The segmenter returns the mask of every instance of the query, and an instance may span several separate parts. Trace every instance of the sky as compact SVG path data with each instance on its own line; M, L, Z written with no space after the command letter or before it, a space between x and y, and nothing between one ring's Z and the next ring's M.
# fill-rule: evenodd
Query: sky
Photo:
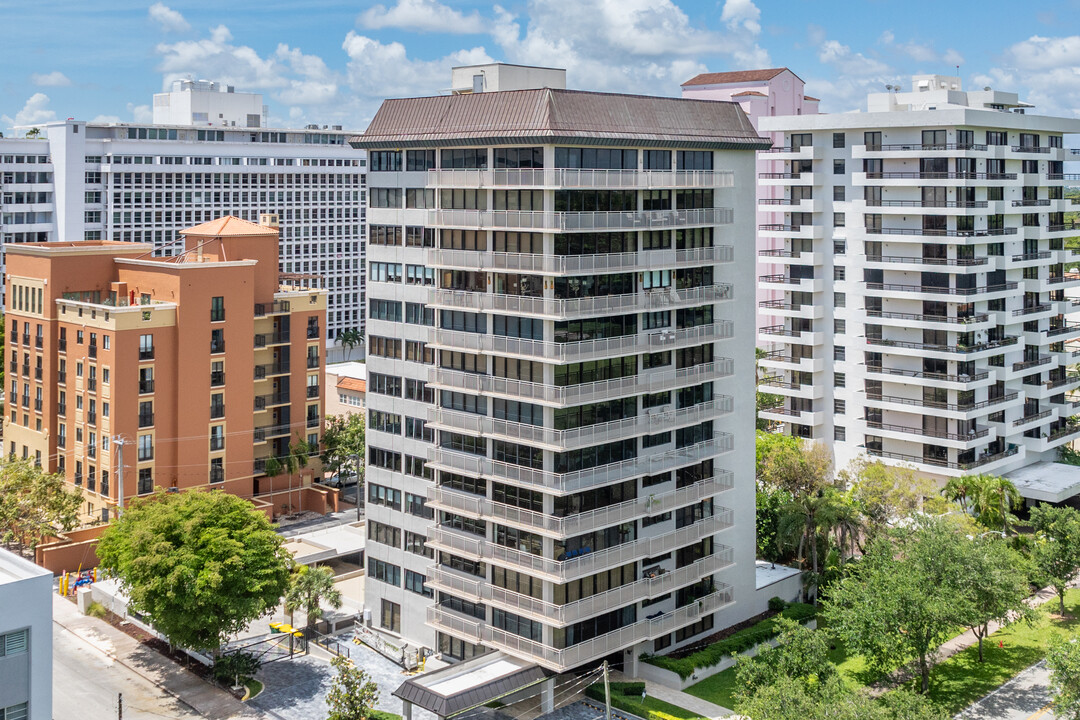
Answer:
M326 0L163 0L152 2L124 0L0 0L4 61L0 75L0 130L11 136L11 127L73 117L88 121L149 122L153 95L180 78L212 79L265 95L272 127L298 127L312 122L363 130L384 98L436 94L449 88L450 67L494 61L567 68L567 86L574 89L678 96L681 84L698 73L787 66L806 81L806 93L821 98L822 112L844 112L864 108L866 92L882 91L887 83L907 85L915 73L958 74L966 86L1017 92L1041 113L1080 117L1080 0L926 2L915 0L510 0L498 4L461 0L384 0L377 2Z

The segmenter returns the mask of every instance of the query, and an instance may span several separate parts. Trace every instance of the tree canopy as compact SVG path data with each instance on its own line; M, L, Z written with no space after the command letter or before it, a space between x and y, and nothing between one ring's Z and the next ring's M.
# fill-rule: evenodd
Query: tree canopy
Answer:
M1053 587L1059 599L1060 613L1065 614L1064 597L1068 584L1080 571L1080 512L1068 507L1056 507L1042 503L1031 510L1030 520L1036 535L1031 554L1041 581Z
M1046 659L1050 672L1050 688L1053 695L1054 709L1056 717L1066 720L1080 720L1080 633L1068 639L1056 638L1052 640Z
M31 461L10 458L0 463L0 542L20 548L25 547L33 551L43 538L74 528L78 523L82 494L79 490L67 487L62 475L46 473Z
M255 511L250 502L219 490L206 492L197 491L169 494L159 490L153 497L137 500L102 534L96 551L102 567L118 577L133 609L150 616L152 624L175 645L200 650L216 651L223 643L253 621L273 611L287 587L291 561L280 537L263 513Z
M299 566L292 575L285 596L285 610L290 613L302 608L306 613L308 627L314 625L322 615L321 603L325 602L332 607L339 609L342 605L342 595L335 585L333 573L329 567L319 567Z
M336 656L331 663L336 671L326 700L330 710L327 720L367 720L379 698L378 686L372 681L364 670L353 665L351 661L342 656Z
M839 676L834 676L817 687L810 687L796 679L781 677L775 683L762 688L737 708L740 713L758 720L808 720L822 718L833 720L945 720L949 716L925 698L905 690L892 691L875 700L864 690L853 691L847 688Z
M366 436L364 416L358 413L350 413L342 416L327 416L323 440L324 450L321 459L325 470L335 473L349 472L355 470L353 456L360 457L359 472L363 474L366 449Z
M736 668L736 695L740 704L748 701L764 688L774 685L781 678L788 678L799 682L808 690L812 691L830 681L838 672L836 666L829 661L829 643L825 634L809 628L797 621L780 616L776 622L778 631L776 648L764 644L756 657L738 656Z

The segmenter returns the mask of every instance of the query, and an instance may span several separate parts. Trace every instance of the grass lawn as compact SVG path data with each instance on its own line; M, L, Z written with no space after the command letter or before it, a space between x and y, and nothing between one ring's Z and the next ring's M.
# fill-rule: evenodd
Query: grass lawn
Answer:
M618 683L613 683L611 691L611 706L645 719L665 720L669 718L675 718L679 720L710 720L684 708L647 695L644 704L639 693L627 694L618 691ZM602 683L590 687L590 696L595 701L603 702L603 687Z
M259 681L252 678L244 679L244 684L246 685L248 693L247 699L251 699L257 696L263 689L263 684Z
M935 666L931 672L929 697L951 713L957 712L998 687L1024 669L1045 657L1050 638L1075 632L1080 625L1080 590L1072 589L1066 595L1066 609L1073 619L1064 622L1050 619L1049 612L1056 612L1058 605L1056 598L1040 608L1038 620L1033 624L1015 623L991 635L984 643L985 662L979 664L977 646L970 647ZM999 649L999 640L1005 646Z

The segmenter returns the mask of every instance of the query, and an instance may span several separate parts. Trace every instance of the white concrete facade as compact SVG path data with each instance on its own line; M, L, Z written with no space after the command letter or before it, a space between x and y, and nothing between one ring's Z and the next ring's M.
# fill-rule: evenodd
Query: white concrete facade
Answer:
M41 125L42 137L35 139L0 139L0 253L10 243L101 239L153 243L156 254L171 254L183 248L178 230L228 214L257 222L261 213L277 213L280 221L280 272L309 277L310 284L328 291L327 345L344 329L364 329L364 223L366 207L366 156L345 143L352 133L335 130L262 129L90 123L72 120Z
M267 108L263 103L263 95L254 93L235 92L234 88L217 82L204 80L176 80L168 92L155 94L153 100L153 124L158 125L170 125L257 128L266 126Z
M462 142L434 137L411 150L375 150L371 127L362 140L375 167L410 167L413 171L371 171L371 191L429 192L435 209L369 208L369 236L390 236L384 228L428 227L430 242L369 245L367 518L369 530L366 594L374 625L456 660L494 649L561 671L621 653L628 669L642 652L668 652L752 615L755 592L753 446L753 308L751 284L754 208L754 150L701 149L703 169L680 173L676 152L642 140L614 142L634 163L619 170L562 164L560 153L594 144L587 129L556 144L517 143L537 152L528 166L505 168L502 142L479 145L473 169L449 169ZM628 187L636 211L570 212L575 194L609 187ZM617 295L598 288L568 299L565 289L599 279L631 283ZM701 211L678 210L689 182L708 200ZM633 332L605 336L601 323L633 320ZM707 322L691 324L676 307L707 312ZM649 210L650 195L669 198L670 210ZM510 196L533 210L499 210ZM671 223L660 233L639 230L648 222ZM702 246L683 245L683 233L707 239ZM617 444L625 457L595 460ZM390 543L375 539L379 524L389 528ZM425 598L406 576L424 578Z
M468 94L476 92L492 92L542 88L566 89L566 69L550 68L499 63L490 63L478 65L453 67L451 71L451 92L455 94Z
M682 84L682 98L737 102L760 134L772 141L775 148L782 148L784 133L762 131L759 120L765 117L796 115L816 115L820 99L805 95L805 82L788 68L702 74ZM782 186L758 183L757 188L757 219L758 226L780 221L791 202ZM759 258L759 270L764 274L776 272L783 267L772 264L775 254L783 249L783 244L770 234L758 231L756 245ZM778 153L774 150L764 150L758 152L757 173L782 172L785 161L773 159ZM756 296L758 307L767 302L782 299L783 292L759 284ZM765 325L762 320L766 317L759 308L757 318L759 327Z
M1058 447L1080 435L1073 421L1080 376L1071 373L1080 326L1067 320L1074 307L1064 292L1079 282L1062 271L1075 252L1064 249L1064 238L1079 233L1063 216L1073 207L1063 194L1070 151L1064 148L1063 135L1080 132L1080 120L1028 115L1016 95L991 90L963 93L958 77L918 76L912 92L870 95L868 113L762 118L761 130L785 133L773 156L786 162L783 170L759 175L759 183L783 188L787 198L801 198L784 220L759 227L783 244L784 271L761 274L759 284L784 293L782 301L767 304L768 321L759 329L758 346L777 347L762 363L770 375L758 389L784 396L783 405L761 414L792 434L825 442L833 448L838 468L860 455L910 465L938 479L976 472L1001 473L1054 456Z
M0 717L23 718L30 720L52 720L52 573L6 550L0 549L0 663Z

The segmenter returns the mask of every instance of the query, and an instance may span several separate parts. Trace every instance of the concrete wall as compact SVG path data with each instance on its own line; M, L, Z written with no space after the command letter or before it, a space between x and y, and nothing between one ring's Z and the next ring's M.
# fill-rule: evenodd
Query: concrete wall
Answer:
M29 707L29 720L52 720L52 576L32 563L0 549L0 635L29 628L29 645L27 653L20 653L0 658L0 709L27 702Z

